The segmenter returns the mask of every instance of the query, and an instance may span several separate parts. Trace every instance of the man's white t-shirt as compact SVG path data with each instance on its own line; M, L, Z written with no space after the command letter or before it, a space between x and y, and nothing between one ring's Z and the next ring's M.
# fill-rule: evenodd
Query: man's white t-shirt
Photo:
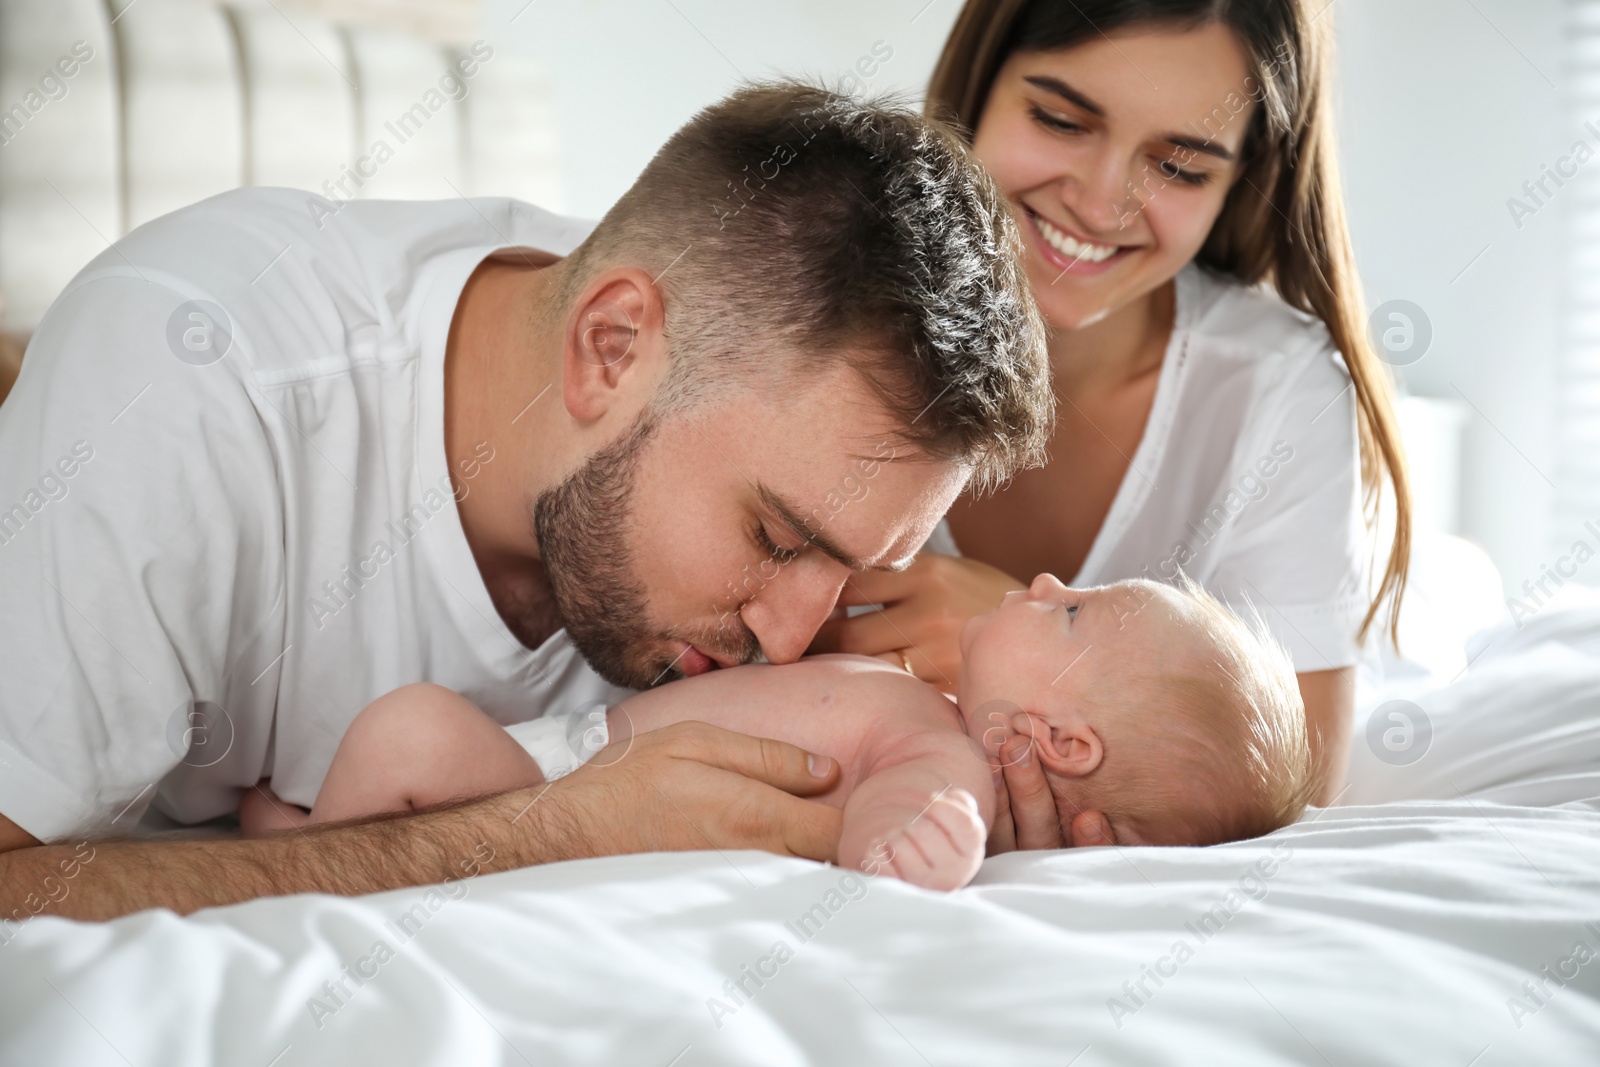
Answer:
M465 281L486 256L513 246L566 255L590 227L515 201L351 202L328 218L329 204L291 190L245 189L215 197L139 228L84 268L42 320L0 423L0 812L43 841L131 828L150 805L184 823L235 811L241 791L267 775L285 800L310 805L350 720L371 700L406 683L428 680L461 692L503 724L627 695L594 675L561 632L533 651L519 644L496 612L471 555L455 506L488 464L509 462L503 436L460 460L454 491L444 446L443 367L448 330ZM532 397L519 419L538 419L557 399Z
M1368 537L1363 519L1354 393L1346 367L1320 321L1290 308L1275 296L1218 278L1191 265L1176 277L1176 318L1143 437L1088 555L1069 585L1090 586L1136 577L1171 580L1179 568L1236 610L1252 604L1302 672L1349 666L1362 658L1356 635L1368 604ZM959 554L948 524L941 523L927 544L931 550Z

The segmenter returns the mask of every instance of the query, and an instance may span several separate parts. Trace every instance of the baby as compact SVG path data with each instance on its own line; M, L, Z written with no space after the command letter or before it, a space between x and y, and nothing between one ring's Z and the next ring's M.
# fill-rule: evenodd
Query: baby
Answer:
M1303 709L1288 655L1198 587L1131 581L1078 591L1043 573L1028 589L1008 593L999 609L969 621L960 639L963 667L956 700L878 659L846 655L815 656L787 665L749 665L708 672L632 696L614 707L501 727L464 698L438 686L418 683L387 694L361 711L343 738L310 814L249 790L239 814L246 834L422 807L528 786L568 773L611 744L601 764L624 758L630 737L685 720L697 720L834 756L842 767L838 785L817 799L844 809L839 864L889 874L935 890L959 888L976 875L1002 787L999 751L1014 734L1028 735L1053 794L1066 841L1076 844L1201 845L1260 835L1296 820L1315 788Z

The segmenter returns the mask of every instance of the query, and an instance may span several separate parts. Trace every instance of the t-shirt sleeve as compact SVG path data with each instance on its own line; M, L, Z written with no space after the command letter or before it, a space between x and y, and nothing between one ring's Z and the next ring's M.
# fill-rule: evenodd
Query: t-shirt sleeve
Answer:
M1265 432L1252 436L1238 456L1230 491L1242 497L1242 505L1228 532L1206 586L1235 608L1253 607L1291 655L1298 673L1351 666L1361 657L1357 633L1367 606L1367 535L1362 511L1359 452L1354 391L1341 361L1329 350L1280 390L1259 400L1263 409L1278 417L1263 420Z
M179 359L185 330L204 322L182 316L189 295L128 271L81 280L51 308L32 341L16 388L0 412L0 810L41 841L130 828L193 744L197 700L240 711L259 696L247 691L254 661L282 640L282 519L272 451L253 404L237 348L213 363L190 349Z

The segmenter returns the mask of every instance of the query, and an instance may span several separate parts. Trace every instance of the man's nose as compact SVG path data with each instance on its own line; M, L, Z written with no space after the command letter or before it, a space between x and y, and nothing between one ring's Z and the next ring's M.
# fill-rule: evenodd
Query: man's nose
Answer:
M836 603L850 571L833 560L800 558L786 565L780 575L740 609L741 618L757 639L767 660L775 664L793 663L802 656Z

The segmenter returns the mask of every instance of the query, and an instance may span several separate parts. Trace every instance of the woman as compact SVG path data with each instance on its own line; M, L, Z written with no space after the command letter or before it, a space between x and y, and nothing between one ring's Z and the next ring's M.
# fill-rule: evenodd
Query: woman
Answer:
M1171 578L1179 568L1234 606L1253 605L1293 656L1329 803L1342 785L1359 647L1387 604L1390 635L1409 555L1409 496L1388 379L1365 338L1363 309L1338 185L1329 90L1329 26L1320 0L968 0L929 86L929 109L957 120L1013 205L1036 298L1052 329L1051 356L1058 413L1048 465L1019 476L999 493L960 500L916 564L906 572L856 575L840 604L884 604L885 610L827 623L812 650L877 654L940 686L958 678L963 623L1044 570L1080 586L1137 576ZM1007 770L1015 822L995 846L1058 847L1060 829L1023 738L1012 738ZM1366 526L1374 521L1386 479L1396 506L1393 542L1373 590Z

